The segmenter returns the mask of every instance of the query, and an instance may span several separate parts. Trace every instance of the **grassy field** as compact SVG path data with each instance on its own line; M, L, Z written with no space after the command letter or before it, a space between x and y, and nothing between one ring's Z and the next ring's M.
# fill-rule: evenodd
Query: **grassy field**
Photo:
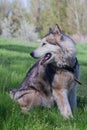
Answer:
M29 69L29 68L37 61L30 57L29 52L34 49L37 44L25 42L21 40L13 39L5 39L1 38L0 41L0 130L87 130L87 86L86 88L87 80L87 44L83 44L77 45L78 55L77 54L81 67L81 81L83 84L82 86L78 86L78 92L77 90L78 98L78 111L75 115L74 113L74 118L69 120L66 120L62 118L56 106L55 106L51 109L42 108L42 107L35 108L29 111L28 115L24 115L23 112L22 114L18 105L18 104L11 100L8 94L9 90L13 88L17 88L22 81L26 73Z

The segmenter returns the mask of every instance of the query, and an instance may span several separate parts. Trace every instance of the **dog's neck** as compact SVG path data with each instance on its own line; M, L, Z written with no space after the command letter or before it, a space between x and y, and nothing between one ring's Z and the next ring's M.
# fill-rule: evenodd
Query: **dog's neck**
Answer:
M78 63L77 58L75 58L75 62L74 62L73 66L65 65L58 65L54 62L50 63L51 66L53 70L57 71L60 70L64 70L64 69L69 71L73 73L75 72L76 66Z

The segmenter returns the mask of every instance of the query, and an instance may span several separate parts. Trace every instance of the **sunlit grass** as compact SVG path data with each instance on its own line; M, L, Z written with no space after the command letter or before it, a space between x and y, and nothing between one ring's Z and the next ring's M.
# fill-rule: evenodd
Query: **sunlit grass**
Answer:
M37 61L30 57L29 52L30 52L38 45L34 43L30 43L26 41L25 45L24 42L24 41L16 39L0 39L0 130L86 130L87 128L87 97L87 86L86 88L87 80L87 57L86 59L87 51L87 44L83 44L77 45L78 53L77 55L80 63L81 69L81 81L83 84L83 86L79 86L78 89L77 94L78 92L78 98L79 104L78 111L75 115L74 113L74 118L69 120L66 120L62 117L61 116L55 105L52 109L48 109L41 107L35 108L29 111L28 115L21 113L20 108L18 104L12 100L10 98L8 94L9 90L13 88L17 88L20 84L25 76L30 67Z

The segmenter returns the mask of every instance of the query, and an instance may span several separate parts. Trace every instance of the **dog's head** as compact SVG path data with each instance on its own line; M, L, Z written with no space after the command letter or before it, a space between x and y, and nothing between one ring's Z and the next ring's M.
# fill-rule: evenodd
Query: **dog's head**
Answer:
M55 54L59 52L60 54L62 52L63 54L63 50L60 43L63 41L63 35L61 30L57 24L56 24L53 30L51 28L49 29L49 33L45 36L44 37L41 41L41 43L40 47L39 47L32 52L30 53L32 57L37 58L44 56L41 60L40 63L43 64L50 63L54 61L55 55Z

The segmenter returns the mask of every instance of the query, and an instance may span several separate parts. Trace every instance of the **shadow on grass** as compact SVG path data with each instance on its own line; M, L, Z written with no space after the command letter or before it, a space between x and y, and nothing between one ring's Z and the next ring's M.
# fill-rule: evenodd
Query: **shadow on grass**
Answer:
M77 106L82 109L84 109L85 106L87 106L87 96L81 97L78 96L77 99Z
M87 66L87 62L81 62L80 65L86 67Z
M22 57L14 56L14 58L10 57L0 57L0 64L3 65L7 66L8 65L13 64L17 64L22 62L29 63L30 63L31 60L31 62L35 60L34 59L30 57ZM20 63L20 65L21 65L21 64Z
M19 52L28 53L32 51L33 49L34 51L34 47L30 47L19 45L0 45L0 49L5 49L6 50Z

